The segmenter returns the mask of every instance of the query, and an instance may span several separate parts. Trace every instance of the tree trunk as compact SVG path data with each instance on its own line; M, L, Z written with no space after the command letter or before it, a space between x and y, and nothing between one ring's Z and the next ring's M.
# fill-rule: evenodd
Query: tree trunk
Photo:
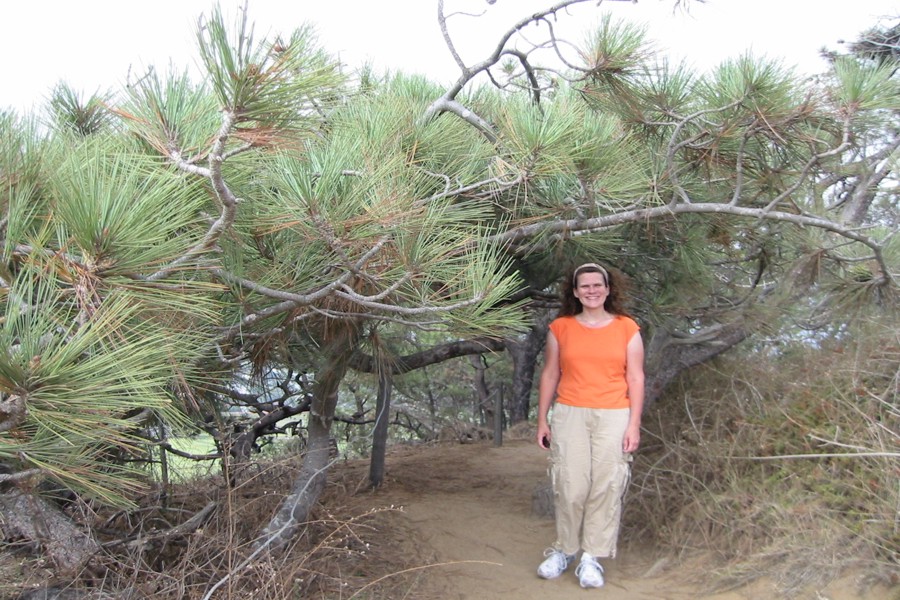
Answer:
M501 382L493 400L494 405L493 439L495 448L502 446L504 425L504 414L503 410L504 404L504 384Z
M372 452L370 462L370 483L372 488L378 488L383 482L385 467L385 460L390 412L390 405L392 390L392 375L388 369L383 369L379 374L379 385L376 406L376 420L373 435Z
M547 328L553 316L551 311L535 311L531 327L524 337L516 339L509 339L505 341L506 348L512 358L513 364L512 392L509 404L509 424L513 425L527 420L529 416L531 396L537 362L546 340Z
M62 576L73 576L79 573L99 550L99 546L90 534L79 527L58 507L37 495L26 493L17 488L0 494L0 528L4 540L22 539L41 547L43 556L48 557L60 570Z
M658 400L666 386L685 370L709 360L727 351L748 337L749 333L741 322L707 328L690 336L675 336L661 328L655 328L646 344L645 379L645 410Z
M861 225L867 216L876 197L879 187L885 179L892 175L893 171L889 157L900 147L900 138L892 142L889 146L869 157L859 162L855 167L858 171L858 178L844 202L841 212L841 223L853 225Z
M480 426L485 426L493 423L494 415L494 410L485 376L486 368L484 355L479 354L469 356L470 362L475 370L474 386L476 391L477 405L476 416L479 420Z
M325 359L321 369L317 372L313 392L313 398L308 415L308 440L302 466L291 492L286 496L277 512L263 530L255 543L255 550L263 548L270 552L277 551L293 538L298 527L308 520L309 515L324 489L330 464L329 457L331 448L330 433L338 398L338 388L348 368L348 362L358 332L349 325L345 324L343 329L334 332L333 338L323 349L322 354Z

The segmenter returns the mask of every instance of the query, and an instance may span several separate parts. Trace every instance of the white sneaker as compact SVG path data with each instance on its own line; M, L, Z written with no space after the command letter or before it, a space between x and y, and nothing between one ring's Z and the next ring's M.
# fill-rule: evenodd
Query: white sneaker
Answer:
M559 577L569 566L574 561L575 555L568 555L561 551L554 548L548 548L544 553L545 559L539 566L537 570L539 577L546 579L551 579Z
M598 588L604 586L603 572L603 568L592 555L584 553L580 562L575 571L576 576L578 576L581 588Z

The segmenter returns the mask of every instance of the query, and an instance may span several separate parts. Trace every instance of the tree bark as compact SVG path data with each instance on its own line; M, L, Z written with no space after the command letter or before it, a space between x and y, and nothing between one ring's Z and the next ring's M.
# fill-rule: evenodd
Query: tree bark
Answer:
M77 575L99 550L99 545L90 534L78 526L61 510L55 505L37 495L24 492L15 488L0 494L0 528L4 540L23 539L42 548L44 556L49 558L60 569L60 575L65 577Z
M376 419L373 433L372 454L370 460L370 484L372 488L377 488L383 483L385 468L385 459L386 453L390 412L390 405L393 381L391 373L386 369L379 372L379 385L376 406Z
M509 404L509 421L511 425L526 421L529 417L531 396L537 362L546 340L547 328L553 316L553 312L546 310L533 312L532 326L524 337L505 340L505 346L513 361L512 395Z
M478 418L481 426L485 426L493 423L494 415L493 403L491 402L490 393L485 376L486 368L483 354L469 355L470 362L475 370L474 385L476 391L477 403L476 417Z
M339 329L332 334L332 339L323 349L324 362L316 377L313 389L313 398L308 416L308 438L302 466L291 492L286 496L278 510L255 542L255 551L264 548L269 552L275 552L287 544L293 537L297 529L306 521L324 489L330 464L330 433L337 404L339 385L347 370L351 351L359 334L351 324L344 324L343 329Z
M646 343L645 380L645 410L656 402L668 384L684 371L722 354L747 338L751 334L741 322L711 327L690 336L676 336L661 328L654 328Z
M433 347L427 350L404 356L393 358L390 372L395 375L403 374L414 370L455 358L468 355L499 351L504 349L504 340L497 338L479 338L470 340L461 340ZM350 361L350 368L360 372L371 373L376 373L378 368L375 357L355 351Z

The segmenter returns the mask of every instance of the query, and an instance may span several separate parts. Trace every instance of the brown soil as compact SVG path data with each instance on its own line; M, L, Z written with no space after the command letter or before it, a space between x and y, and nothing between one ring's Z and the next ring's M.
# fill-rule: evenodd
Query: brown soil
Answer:
M379 581L377 590L359 590L356 598L470 600L509 598L524 600L582 598L591 593L608 600L686 600L690 599L737 600L778 597L771 583L761 580L746 588L722 593L706 593L700 572L690 576L676 569L663 567L670 564L622 539L618 559L603 561L607 583L602 590L581 590L571 569L557 580L545 581L534 574L544 549L555 539L553 521L532 514L532 493L546 477L547 454L528 440L507 440L501 448L486 442L396 448L388 455L386 480L381 490L356 494L352 500L362 511L373 506L396 507L378 527L392 529L390 547L382 547L375 552L405 553L405 569ZM801 596L818 600L899 600L900 589L871 588L861 591L854 577L845 577L821 589L809 590ZM347 469L338 480L365 479L365 466Z

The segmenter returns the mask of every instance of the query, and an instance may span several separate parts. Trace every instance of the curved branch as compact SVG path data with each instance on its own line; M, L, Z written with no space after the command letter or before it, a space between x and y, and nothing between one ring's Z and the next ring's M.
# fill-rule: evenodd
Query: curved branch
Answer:
M225 182L222 172L222 166L226 156L225 148L236 120L236 115L230 111L224 111L219 131L210 153L208 170L201 169L183 162L177 163L179 167L199 175L207 176L211 183L215 194L221 206L221 212L219 217L210 227L202 239L178 258L172 261L169 265L146 278L149 282L167 277L174 270L196 256L212 250L216 245L222 233L232 225L236 217L238 200Z
M675 142L684 127L703 116L710 114L729 110L741 104L744 99L738 99L724 106L700 110L684 117L678 122L671 135L666 154L666 162L668 174L676 189L676 193L680 194L685 202L690 203L689 199L684 192L678 182L677 170L675 166L675 156L677 151L683 147L688 145L706 133L702 131L694 136L688 138L677 143ZM675 204L676 200L674 193L672 203Z
M483 337L467 340L460 340L408 355L393 358L388 364L393 375L403 374L430 365L440 363L453 358L488 352L497 352L505 349L506 340L498 338L492 338ZM378 368L377 360L372 356L356 351L351 357L349 366L356 371L367 373L376 373Z
M497 138L493 126L484 119L446 94L438 99L427 109L424 122L428 122L428 120L440 113L445 112L449 112L456 115L465 121L477 128L492 144L497 142Z
M803 167L798 176L795 183L779 194L774 198L764 210L767 212L774 209L783 199L787 197L795 191L805 182L810 171L819 161L825 158L836 156L845 150L850 147L850 120L848 116L843 123L841 143L836 147L829 150L813 156Z
M210 453L201 455L190 453L179 449L166 442L158 442L157 446L177 456L194 461L204 461L221 459L224 455L220 452Z
M463 72L463 73L467 73L467 68L461 57L456 50L455 46L449 34L449 31L447 27L447 18L444 13L444 0L438 0L438 21L442 36L454 60Z
M407 315L405 316L436 314L443 313L475 305L484 300L484 295L480 293L475 295L471 298L447 305L439 306L409 307L391 304L386 304L379 302L368 301L365 297L355 293L336 291L335 296L354 303L371 310L379 310L394 314Z
M534 104L537 105L540 101L540 86L534 69L528 60L527 54L523 52L513 49L505 50L500 54L505 55L510 55L519 59L519 61L523 68L526 76L531 85L531 90Z
M589 1L590 0L563 0L516 23L500 37L498 44L488 57L470 67L466 66L455 50L446 27L446 21L443 15L443 0L439 0L439 17L443 34L449 48L461 70L460 78L439 98L434 101L423 113L422 122L429 122L441 113L449 111L461 116L459 112L451 111L457 97L462 90L474 77L498 63L503 54L507 51L506 46L512 37L533 22L540 21L570 6ZM611 0L615 1L631 1L629 0ZM478 129L485 131L482 127Z
M812 227L825 230L862 244L871 249L875 259L881 268L884 283L896 286L897 282L890 270L884 255L882 243L861 233L856 229L821 217L771 210L767 207L761 208L749 208L720 203L680 203L630 210L615 214L586 219L570 219L524 225L489 237L489 241L507 244L514 244L546 233L570 236L594 232L623 224L643 221L683 214L717 214L737 217L784 222L803 227Z
M488 187L490 185L496 185L497 187L490 190L490 193L496 193L496 191L508 189L516 186L520 184L524 181L525 177L521 172L512 179L505 181L496 177L476 182L472 184L457 187L453 189L449 189L449 177L443 176L448 183L445 187L444 191L438 192L427 198L421 200L417 200L414 204L416 206L452 196L458 196L476 190ZM431 175L438 176L436 173Z
M347 271L333 281L312 292L304 293L296 293L269 287L247 279L239 277L223 269L213 269L212 274L223 280L272 299L285 301L291 303L294 307L308 305L324 298L346 284L353 275L353 271Z

